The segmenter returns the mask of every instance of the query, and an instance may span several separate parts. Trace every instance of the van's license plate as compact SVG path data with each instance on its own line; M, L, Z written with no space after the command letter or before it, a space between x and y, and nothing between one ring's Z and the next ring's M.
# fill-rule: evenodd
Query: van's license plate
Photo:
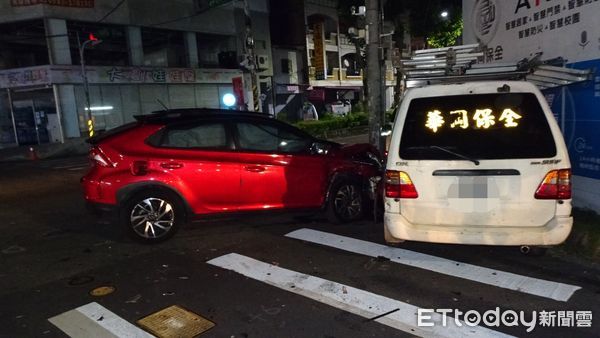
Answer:
M468 198L489 198L488 189L488 177L460 177L458 187L458 196L451 196L449 197Z

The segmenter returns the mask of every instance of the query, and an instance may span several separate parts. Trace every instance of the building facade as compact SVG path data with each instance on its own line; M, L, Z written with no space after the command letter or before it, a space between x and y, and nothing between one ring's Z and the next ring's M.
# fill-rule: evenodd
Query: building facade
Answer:
M312 102L320 112L332 111L331 104L336 105L338 109L346 103L356 103L361 100L364 70L360 63L361 51L356 41L364 38L364 31L356 27L360 18L347 18L341 18L339 0L293 0L285 3L288 7L278 10L275 4L278 0L272 0L271 4L273 13L284 12L273 17L285 18L272 25L274 79L277 96L276 113L283 111L292 119L304 100ZM392 106L394 94L395 74L390 61L386 61L386 110ZM278 37L274 29L288 33L285 37ZM294 14L288 17L284 16L290 12ZM301 31L301 39L297 36Z
M469 0L463 0L464 36L465 43L480 43L486 47L485 58L486 62L515 62L540 52L545 60L560 60L565 68L592 70L591 80L571 85L542 90L554 113L568 147L573 175L573 201L575 206L587 208L600 212L600 139L598 130L600 129L600 116L598 108L600 104L600 31L598 27L597 18L600 13L600 3L596 1L583 1L561 0L549 2L520 1L516 2ZM490 17L488 13L498 13Z
M0 148L24 145L63 142L68 139L87 136L86 116L88 116L80 51L80 46L93 37L102 41L86 43L83 55L86 79L89 84L89 108L96 130L110 129L133 120L133 116L163 109L191 107L226 108L222 98L227 92L237 96L235 107L255 109L254 103L259 102L257 109L267 111L272 74L268 0L248 0L258 70L256 80L258 91L252 91L252 77L239 66L245 58L247 21L242 1L179 0L173 1L149 0L75 0L55 1L33 0L12 0L0 2ZM262 101L253 98L261 95Z

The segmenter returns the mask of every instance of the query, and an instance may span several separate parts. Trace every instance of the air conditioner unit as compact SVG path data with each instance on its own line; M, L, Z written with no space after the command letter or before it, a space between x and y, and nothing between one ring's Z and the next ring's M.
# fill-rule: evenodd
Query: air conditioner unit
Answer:
M256 65L258 69L268 69L269 67L269 56L265 54L260 54L256 55Z

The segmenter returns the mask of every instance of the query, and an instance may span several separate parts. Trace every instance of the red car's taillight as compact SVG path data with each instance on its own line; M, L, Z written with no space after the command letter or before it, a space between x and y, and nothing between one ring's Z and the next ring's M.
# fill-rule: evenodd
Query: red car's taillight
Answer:
M418 198L418 193L413 183L408 174L402 171L386 170L385 189L385 196L389 198L400 198L413 199Z
M95 147L94 147L90 149L89 154L89 159L91 163L92 166L98 165L102 167L111 167L113 166L111 162L106 155L102 153L102 152L99 148Z
M561 169L559 170L553 170L548 173L540 184L535 193L535 199L571 199L571 169Z

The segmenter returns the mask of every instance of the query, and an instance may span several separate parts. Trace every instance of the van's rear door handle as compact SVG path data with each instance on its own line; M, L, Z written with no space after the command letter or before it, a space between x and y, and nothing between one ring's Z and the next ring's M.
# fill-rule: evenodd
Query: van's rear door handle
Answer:
M267 169L265 167L261 166L246 166L245 169L246 171L253 172L263 172Z
M160 164L161 167L167 169L178 169L183 167L183 164L175 162L165 162Z

